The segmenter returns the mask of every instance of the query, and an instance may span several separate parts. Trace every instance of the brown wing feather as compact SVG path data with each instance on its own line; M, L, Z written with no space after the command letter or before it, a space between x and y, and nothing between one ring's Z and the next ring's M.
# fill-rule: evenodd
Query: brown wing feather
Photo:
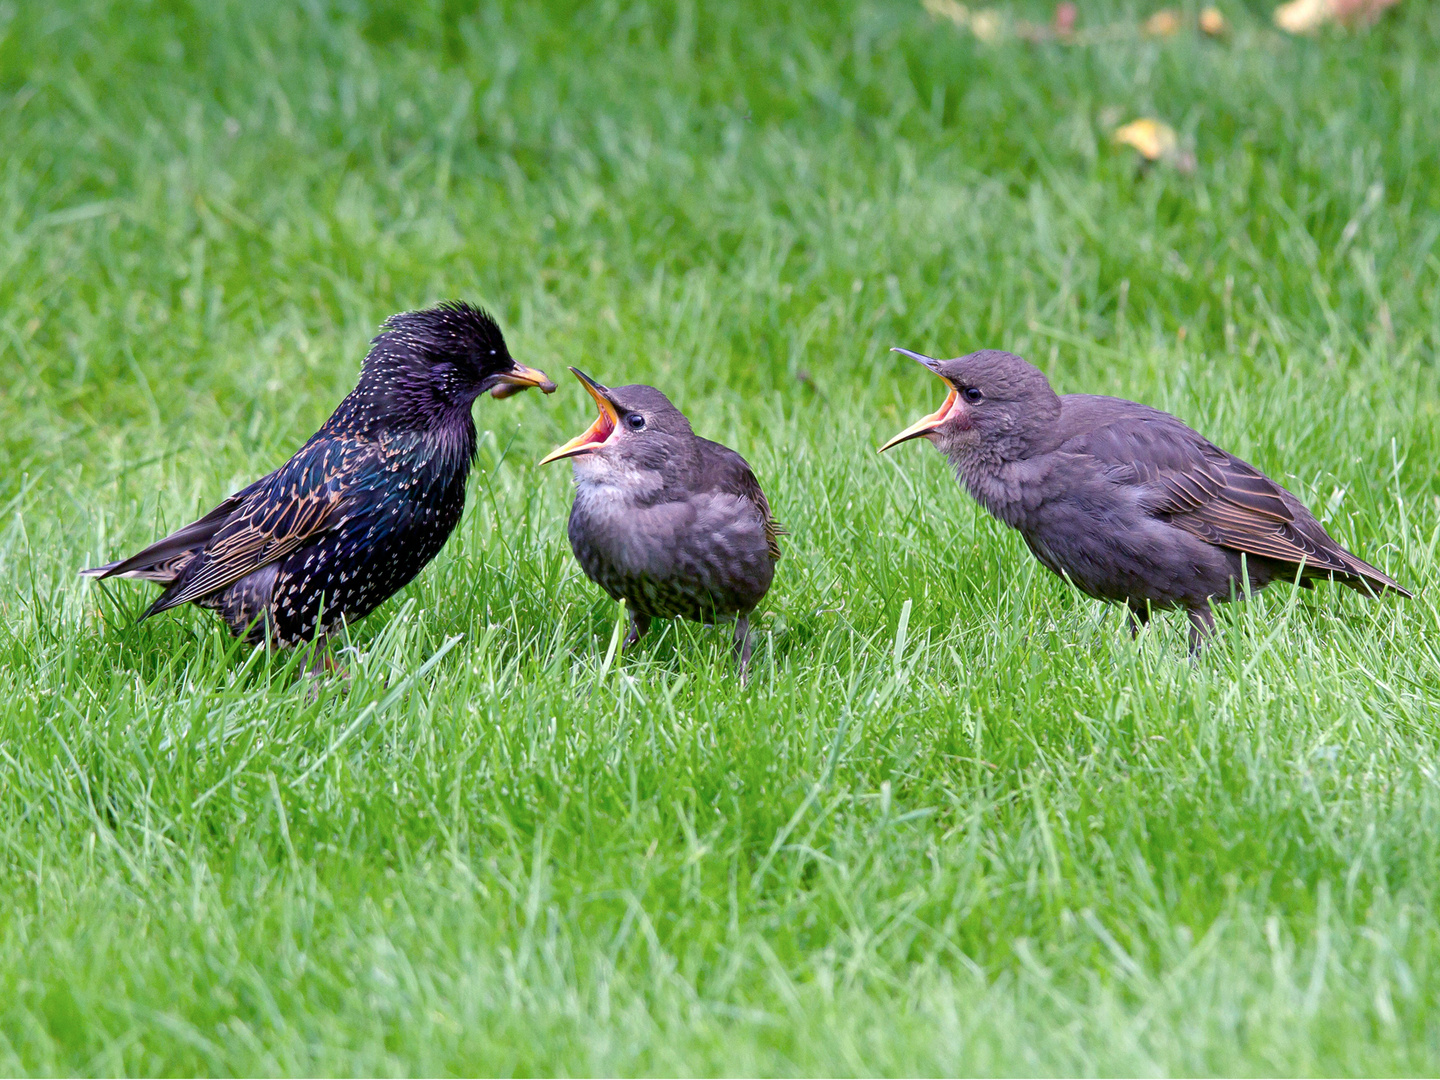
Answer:
M1171 416L1153 415L1089 432L1076 448L1116 467L1150 494L1147 504L1152 513L1164 516L1170 523L1220 547L1278 561L1305 565L1305 573L1364 579L1382 587L1406 593L1395 581L1338 545L1297 498L1249 464L1210 443Z
M778 540L781 535L788 535L787 530L773 517L766 497L752 471L746 466L740 479L741 493L751 501L761 516L769 551L772 558L778 561L782 556Z
M1158 504L1156 511L1169 514L1171 523L1222 547L1283 562L1304 563L1308 572L1346 574L1359 573L1352 556L1332 540L1308 511L1278 485L1238 458L1206 445L1197 468L1180 475L1170 474L1160 479L1165 490L1173 492L1182 487L1188 497ZM1193 506L1191 495L1196 487L1210 496Z
M788 535L788 531L773 517L766 497L753 471L742 456L724 445L700 438L705 471L708 475L709 487L745 497L755 508L763 525L770 556L777 561L783 556L778 542L780 536Z
M151 605L145 617L217 592L262 567L280 559L309 544L344 518L349 477L355 475L359 458L379 455L373 444L330 438L309 445L269 478L270 482L254 491L229 518L193 566Z
M231 515L242 505L244 498L251 487L228 498L204 516L128 558L81 571L81 575L102 578L121 576L135 577L167 584L173 582L195 556L220 530Z

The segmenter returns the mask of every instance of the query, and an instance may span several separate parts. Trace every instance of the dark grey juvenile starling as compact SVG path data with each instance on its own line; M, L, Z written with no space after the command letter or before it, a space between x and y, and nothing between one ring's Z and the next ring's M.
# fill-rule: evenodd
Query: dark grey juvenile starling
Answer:
M695 435L688 421L658 389L640 384L607 389L574 367L570 368L596 402L600 413L592 427L546 456L539 464L571 458L577 492L567 527L572 549L585 574L615 599L626 601L631 622L624 646L633 645L648 629L652 618L682 617L705 624L732 617L736 618L735 643L744 680L751 652L748 615L769 590L780 553L778 538L784 531L772 516L765 496L747 462L733 450Z
M1192 652L1214 628L1211 603L1231 600L1243 592L1242 564L1252 591L1282 579L1310 587L1313 578L1329 578L1371 595L1387 590L1409 596L1394 580L1339 546L1298 499L1252 466L1217 447L1171 415L1137 403L1105 396L1055 394L1044 374L1019 356L991 349L944 361L897 348L945 381L950 391L941 407L891 439L880 450L923 436L947 456L967 490L993 517L1018 530L1039 561L1092 597L1128 606L1134 633L1154 609L1183 608L1188 612Z
M477 439L470 406L485 391L498 399L532 386L550 394L556 388L544 373L513 361L498 326L488 314L461 301L397 315L387 319L363 363L358 383L317 433L282 467L231 496L204 517L129 558L83 571L89 576L140 578L166 586L141 619L188 602L218 611L234 635L292 646L326 635L372 611L411 580L440 550L460 519Z

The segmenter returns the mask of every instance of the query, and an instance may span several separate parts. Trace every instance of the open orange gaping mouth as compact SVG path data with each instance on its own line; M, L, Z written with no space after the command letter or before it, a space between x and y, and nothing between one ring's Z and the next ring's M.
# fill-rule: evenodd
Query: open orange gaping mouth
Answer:
M595 451L601 448L616 429L618 414L606 395L606 389L576 368L569 368L595 401L599 409L599 415L595 421L585 432L554 450L538 463L542 465L557 460Z
M930 434L945 423L956 409L959 402L959 394L955 386L938 369L940 361L908 349L896 347L891 350L911 358L929 370L945 383L948 393L939 409L916 422L889 440L879 449L881 453L905 441Z
M938 410L924 417L889 440L880 449L881 453L903 442L929 434L944 423L958 400L958 392L947 384L949 392Z

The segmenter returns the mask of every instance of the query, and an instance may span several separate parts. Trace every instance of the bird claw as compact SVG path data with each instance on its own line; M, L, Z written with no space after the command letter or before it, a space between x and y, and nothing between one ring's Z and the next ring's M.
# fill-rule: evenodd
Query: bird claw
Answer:
M630 614L629 629L621 644L621 652L625 651L637 644L641 636L648 632L650 624L650 618L631 609Z

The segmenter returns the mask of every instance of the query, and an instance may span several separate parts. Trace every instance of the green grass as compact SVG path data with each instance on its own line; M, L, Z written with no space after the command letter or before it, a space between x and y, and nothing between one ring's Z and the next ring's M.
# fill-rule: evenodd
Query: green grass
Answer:
M1285 40L1267 26L1269 3L1229 7L1232 37L987 48L903 0L839 7L727 4L202 4L0 3L0 1073L1426 1073L1440 1071L1440 375L1440 8L1408 0L1370 34ZM755 679L738 689L725 635L676 624L623 659L610 656L618 610L579 574L564 539L568 470L531 464L589 421L579 389L477 405L483 443L465 520L441 556L397 599L354 628L350 689L313 698L292 657L243 649L200 610L134 623L148 590L81 583L79 568L132 551L285 459L351 386L368 338L384 315L454 296L490 304L522 361L662 386L700 429L748 456L792 536L758 625ZM952 355L986 345L1022 351L1066 390L1123 394L1169 409L1292 487L1342 541L1419 592L1412 603L1282 588L1224 612L1217 642L1193 665L1174 616L1131 641L1120 618L1039 569L1016 537L979 513L928 447L874 448L939 400L937 385L888 346ZM1144 171L1107 140L1111 124L1154 112L1194 145L1197 172ZM1151 10L1094 0L1081 22L1131 21Z

